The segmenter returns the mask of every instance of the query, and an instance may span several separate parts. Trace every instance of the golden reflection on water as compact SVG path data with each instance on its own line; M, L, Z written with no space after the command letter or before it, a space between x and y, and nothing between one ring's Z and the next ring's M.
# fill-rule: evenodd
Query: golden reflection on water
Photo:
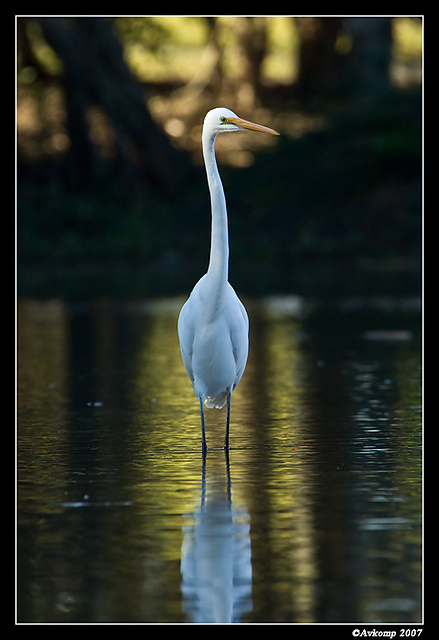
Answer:
M278 596L288 602L288 606L294 613L294 619L309 623L313 618L313 579L316 573L314 554L314 535L309 490L312 485L308 464L303 460L302 447L304 440L305 408L303 400L304 394L303 359L300 348L301 323L292 316L278 312L271 314L269 307L265 313L263 344L266 346L263 360L267 430L264 435L266 439L266 453L271 468L266 483L266 489L270 504L270 530L276 533L272 545L275 560L273 569L277 577L275 589L281 591Z
M149 445L153 449L159 448L174 449L186 441L186 447L199 446L200 438L194 430L193 417L197 409L193 392L182 363L176 331L176 318L181 305L179 301L172 303L160 303L147 305L144 310L148 318L148 325L140 339L134 365L135 377L131 393L131 401L137 410L136 415L141 425L142 415L156 416L160 419L150 422L147 436Z

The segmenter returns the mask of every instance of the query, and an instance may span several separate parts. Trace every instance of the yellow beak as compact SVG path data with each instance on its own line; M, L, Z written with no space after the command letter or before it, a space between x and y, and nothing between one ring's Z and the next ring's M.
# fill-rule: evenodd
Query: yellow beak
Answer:
M268 127L247 121L240 118L228 118L228 122L229 122L241 128L246 130L257 131L274 135L281 135L276 131Z

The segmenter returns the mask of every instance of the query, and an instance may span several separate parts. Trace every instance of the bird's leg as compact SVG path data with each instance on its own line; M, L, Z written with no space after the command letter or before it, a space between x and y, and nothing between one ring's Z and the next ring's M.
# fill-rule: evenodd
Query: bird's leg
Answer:
M202 448L204 454L207 450L207 447L205 433L205 418L204 403L203 398L201 395L199 396L200 404L201 419L202 435Z
M202 483L201 502L200 507L201 505L201 511L204 511L205 502L206 488L206 461L207 453L206 449L203 449L202 454Z
M227 503L231 506L232 502L231 497L231 478L230 469L229 454L229 450L226 448L224 449L226 465L227 487Z
M227 412L226 425L226 429L225 440L224 449L228 450L229 448L229 426L230 420L231 398L231 391L229 391L227 397Z

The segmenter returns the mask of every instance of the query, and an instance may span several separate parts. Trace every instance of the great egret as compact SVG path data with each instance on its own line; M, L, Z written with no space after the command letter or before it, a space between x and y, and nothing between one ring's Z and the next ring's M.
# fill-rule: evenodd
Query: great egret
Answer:
M224 449L228 449L231 395L241 379L247 362L249 321L246 310L228 281L229 252L227 210L224 192L216 161L214 147L217 134L247 130L280 135L272 129L243 120L227 108L215 108L207 113L204 122L202 136L202 147L211 202L211 236L210 259L207 273L196 284L189 298L182 308L178 320L178 332L183 362L200 404L203 453L207 450L206 442L204 406L221 409L227 403L227 417Z

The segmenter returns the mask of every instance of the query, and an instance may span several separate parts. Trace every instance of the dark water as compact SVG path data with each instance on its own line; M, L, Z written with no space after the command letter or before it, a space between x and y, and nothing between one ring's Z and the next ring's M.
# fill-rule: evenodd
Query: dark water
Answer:
M246 301L251 321L250 356L246 372L232 399L231 448L228 457L222 449L225 411L207 411L208 456L202 461L198 408L180 358L175 322L182 300L174 299L131 303L106 300L75 304L56 299L43 301L27 298L20 300L18 311L18 620L22 622L402 622L422 621L421 566L422 431L421 422L419 301L411 298L350 298L326 302L286 297Z

